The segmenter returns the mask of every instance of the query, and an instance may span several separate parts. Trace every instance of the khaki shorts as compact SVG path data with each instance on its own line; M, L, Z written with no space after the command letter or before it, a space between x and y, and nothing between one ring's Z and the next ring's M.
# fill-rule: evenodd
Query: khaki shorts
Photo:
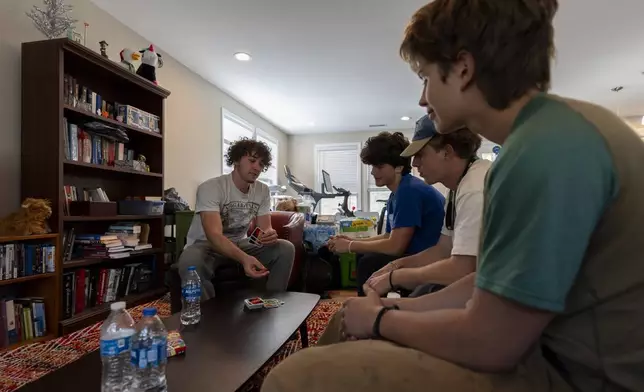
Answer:
M366 340L336 343L340 336L340 317L334 316L317 347L302 350L290 356L275 368L267 377L262 387L262 392L316 392L320 391L381 392L443 391L454 392L572 392L571 388L545 360L539 350L534 351L511 373L496 374L476 372L412 349L400 346L386 341Z

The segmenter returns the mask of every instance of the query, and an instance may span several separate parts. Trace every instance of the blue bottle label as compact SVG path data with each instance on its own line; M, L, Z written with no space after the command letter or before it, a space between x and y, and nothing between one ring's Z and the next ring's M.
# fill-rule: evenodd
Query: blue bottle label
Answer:
M201 288L199 285L193 284L195 285L186 285L182 287L182 294L184 298L188 301L195 301L200 299L201 295Z
M141 369L150 367L153 368L158 366L167 362L167 338L163 337L156 337L150 345L133 348L131 352L131 362L133 366Z
M100 352L101 356L105 356L109 357L113 356L117 356L130 349L130 337L124 337L124 338L109 340L100 339Z

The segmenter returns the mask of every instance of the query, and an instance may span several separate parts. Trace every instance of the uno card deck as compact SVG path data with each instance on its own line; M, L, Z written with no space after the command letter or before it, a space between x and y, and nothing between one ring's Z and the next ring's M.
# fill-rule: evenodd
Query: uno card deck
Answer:
M264 232L258 227L256 227L253 231L249 237L249 242L254 245L259 246L261 246L262 245L260 240L259 239L260 235Z
M255 298L244 299L245 307L250 310L260 309L264 307L264 302L261 298L257 297L253 297Z

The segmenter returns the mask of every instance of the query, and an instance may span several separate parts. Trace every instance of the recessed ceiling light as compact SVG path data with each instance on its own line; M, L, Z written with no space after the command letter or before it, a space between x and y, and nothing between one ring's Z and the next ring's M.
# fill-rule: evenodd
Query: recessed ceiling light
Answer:
M312 121L307 124L310 126L315 126L315 122Z
M401 119L403 121L409 121L411 118L408 116L402 116Z
M235 53L234 56L238 61L250 61L252 58L250 54L243 52L237 52L239 53Z

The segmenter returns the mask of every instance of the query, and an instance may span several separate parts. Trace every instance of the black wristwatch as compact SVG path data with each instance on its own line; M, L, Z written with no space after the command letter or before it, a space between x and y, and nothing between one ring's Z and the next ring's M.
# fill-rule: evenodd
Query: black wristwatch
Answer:
M381 320L385 313L391 310L398 310L400 309L398 305L395 304L391 306L383 306L378 313L373 325L373 335L375 339L383 339L382 335L380 333L380 326Z

